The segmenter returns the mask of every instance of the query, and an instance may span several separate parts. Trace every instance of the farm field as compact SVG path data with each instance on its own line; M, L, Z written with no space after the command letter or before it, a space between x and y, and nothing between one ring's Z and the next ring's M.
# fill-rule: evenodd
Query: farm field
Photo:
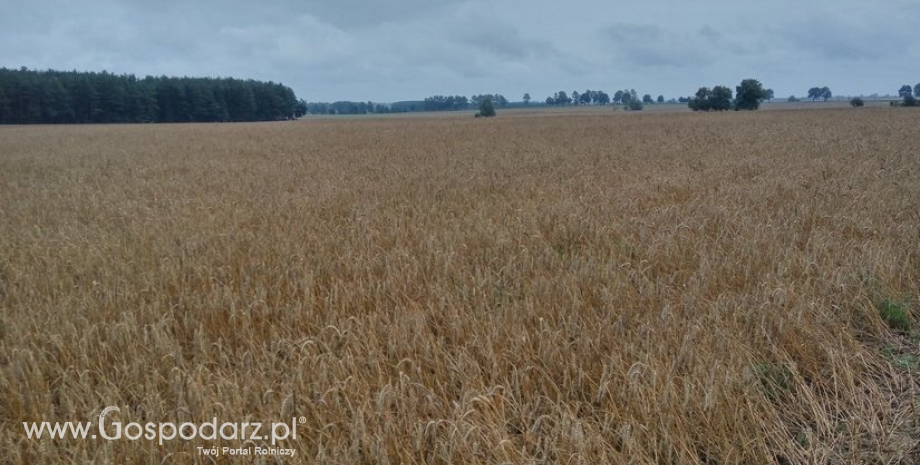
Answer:
M3 463L365 463L388 464L506 463L763 464L920 463L920 113L907 109L839 109L697 114L670 111L646 114L510 112L488 120L459 115L430 118L326 119L254 124L0 127L0 447ZM299 421L296 437L279 443L298 451L290 457L203 456L197 447L260 445L266 441L28 439L22 422L93 422L108 405L121 408L108 422Z

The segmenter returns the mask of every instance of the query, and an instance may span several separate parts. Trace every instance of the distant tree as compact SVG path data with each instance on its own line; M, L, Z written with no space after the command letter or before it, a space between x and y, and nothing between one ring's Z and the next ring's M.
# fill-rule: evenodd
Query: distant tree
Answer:
M821 88L817 87L813 87L808 90L807 97L813 101L821 97Z
M665 99L663 95L659 95L657 98L657 103L659 103L660 104L665 102Z
M772 101L775 97L774 90L772 89L766 89L764 98L768 101Z
M700 87L693 98L689 99L688 106L692 111L709 111L711 108L711 97L712 91L706 87Z
M593 98L594 103L600 105L605 105L610 103L610 96L606 93L602 91L597 91Z
M920 83L919 83L914 86L914 96L920 98Z
M732 92L730 88L725 86L715 86L710 93L710 99L709 108L715 111L726 111L731 109L732 99Z
M552 96L548 96L545 101L546 105L554 105L555 103L555 98Z
M851 106L855 108L862 107L864 106L864 102L861 98L857 97L853 97L850 101Z
M587 90L584 93L580 94L580 95L579 99L581 103L586 105L591 104L594 99L595 99L596 93L595 91Z
M832 94L831 90L827 87L825 86L820 89L820 97L821 99L822 97L825 102L829 99L832 98Z
M735 110L757 110L765 97L766 93L761 83L755 79L744 79L736 89Z
M647 104L651 104L655 102L650 94L644 94L642 99L643 103Z
M483 117L494 117L496 114L495 107L492 100L490 98L486 98L482 100L479 109L479 114Z
M899 91L899 95L903 98L902 106L911 107L918 106L918 100L914 96L911 87L908 85L903 85Z
M796 97L797 96L791 95L787 98L787 102L794 103L794 102L798 102L801 100Z
M525 105L529 105L530 101L531 101L531 97L529 93L525 93L523 97L523 101Z
M617 104L622 102L623 100L624 92L621 90L617 90L619 91L616 91L613 97L613 103Z
M555 103L558 105L565 105L570 104L572 100L571 99L565 91L560 91L556 93L555 99Z
M627 109L631 111L640 111L644 109L642 101L638 96L637 92L633 89L628 91L624 91L624 104Z
M577 105L581 102L580 100L580 96L579 92L576 90L572 92L571 97L571 101L576 105Z

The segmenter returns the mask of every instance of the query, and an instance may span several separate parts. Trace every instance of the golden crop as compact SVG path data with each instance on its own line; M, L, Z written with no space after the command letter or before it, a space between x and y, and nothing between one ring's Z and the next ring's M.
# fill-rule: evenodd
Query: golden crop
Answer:
M920 144L916 111L884 109L710 114L536 114L505 112L489 121L468 117L320 120L259 124L0 128L0 445L3 463L212 463L195 450L209 441L28 440L21 425L28 421L94 421L105 406L120 406L122 422L282 421L304 416L294 447L303 463L815 464L920 462ZM893 306L906 315L909 329L892 327L883 310ZM217 463L254 461L221 456Z

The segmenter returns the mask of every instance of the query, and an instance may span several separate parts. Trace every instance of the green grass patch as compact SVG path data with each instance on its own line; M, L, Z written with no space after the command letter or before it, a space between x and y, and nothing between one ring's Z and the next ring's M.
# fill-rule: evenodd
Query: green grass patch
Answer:
M884 357L897 367L905 369L916 370L920 369L920 357L914 354L900 352L900 350L894 347L889 346L884 348L883 348L881 352Z
M912 323L907 303L886 299L879 306L879 310L881 318L893 330L909 334L912 328Z

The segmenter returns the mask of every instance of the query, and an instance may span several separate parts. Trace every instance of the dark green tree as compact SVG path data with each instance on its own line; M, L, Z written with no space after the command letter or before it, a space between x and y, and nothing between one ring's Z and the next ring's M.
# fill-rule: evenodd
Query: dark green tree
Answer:
M555 96L555 105L567 105L571 103L571 99L565 91L558 91Z
M730 88L725 86L714 86L710 94L710 101L709 105L710 109L717 111L726 111L731 109L732 103L732 92Z
M823 93L822 88L818 87L813 87L808 90L807 97L813 101L817 99L822 97Z
M864 101L859 97L855 97L850 100L850 102L851 106L855 108L863 107L864 105Z
M911 107L918 106L918 100L914 96L911 87L908 85L903 85L899 90L899 95L903 98L902 106Z
M525 93L523 97L523 101L525 105L529 105L531 101L531 97L529 93Z
M610 103L610 96L605 92L601 91L597 91L593 97L593 103L600 105L606 105Z
M700 87L693 98L689 100L688 105L689 108L694 111L709 111L711 108L711 97L712 91L706 87Z
M481 103L479 109L479 114L483 117L493 117L496 115L495 106L490 98L485 98Z
M735 110L757 110L767 94L759 80L753 79L744 79L736 89Z
M659 103L660 104L665 102L665 99L663 95L659 95L657 98L657 103Z

